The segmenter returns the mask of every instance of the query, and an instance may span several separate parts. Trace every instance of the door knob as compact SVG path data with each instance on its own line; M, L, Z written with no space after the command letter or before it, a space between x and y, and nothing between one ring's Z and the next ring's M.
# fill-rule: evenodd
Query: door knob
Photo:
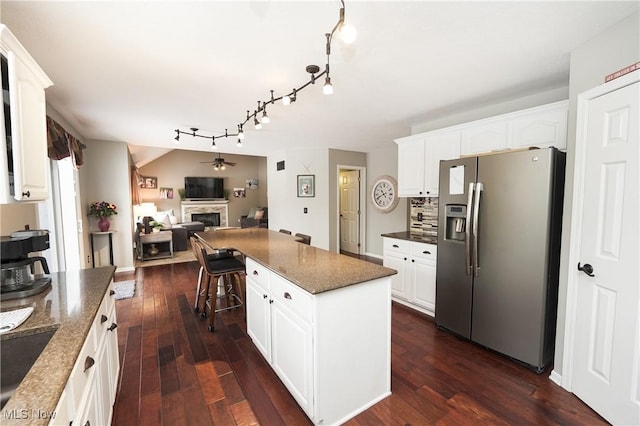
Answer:
M580 262L579 262L577 267L579 271L581 271L585 273L587 275L591 277L592 277L596 276L593 274L593 267L589 264L587 264L581 265Z

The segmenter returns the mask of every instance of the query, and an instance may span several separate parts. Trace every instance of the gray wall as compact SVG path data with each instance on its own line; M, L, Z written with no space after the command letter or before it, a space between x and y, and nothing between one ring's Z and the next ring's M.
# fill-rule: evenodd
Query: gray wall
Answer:
M558 320L554 366L555 373L562 375L563 368L564 338L566 324L565 320L568 274L574 272L574 265L567 265L568 257L569 243L572 237L570 233L570 221L572 213L571 196L574 185L573 176L574 172L577 106L577 96L581 93L604 83L605 76L634 63L640 61L640 14L631 15L573 51L571 57L569 100L569 113L567 147L567 161L561 261L559 299L558 308Z

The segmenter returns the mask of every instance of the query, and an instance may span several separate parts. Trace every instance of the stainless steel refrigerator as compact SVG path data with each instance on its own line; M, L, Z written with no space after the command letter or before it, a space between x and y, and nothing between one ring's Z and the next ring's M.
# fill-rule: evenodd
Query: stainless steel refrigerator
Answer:
M435 321L437 326L524 363L539 372L543 371L553 359L556 319L565 155L553 147L442 161L440 165L436 297Z

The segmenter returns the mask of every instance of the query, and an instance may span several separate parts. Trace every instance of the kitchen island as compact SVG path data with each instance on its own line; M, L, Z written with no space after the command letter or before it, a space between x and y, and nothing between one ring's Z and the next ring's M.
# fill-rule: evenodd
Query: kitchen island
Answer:
M70 424L63 417L73 413L67 412L66 407L75 405L64 403L64 412L57 412L58 403L87 340L93 340L94 336L90 334L94 326L94 321L107 300L114 306L109 292L115 270L114 265L99 268L51 274L52 284L50 288L40 294L29 297L0 302L0 310L7 311L27 307L33 307L34 311L28 319L18 327L0 336L2 345L8 345L10 340L47 332L54 332L50 340L21 383L0 413L0 424L14 423L34 425L47 424L51 421L56 424ZM2 365L2 369L11 368L11 365ZM108 326L111 322L104 322Z
M297 242L296 237L260 228L199 232L195 235L213 249L234 249L246 256L246 297L247 331L256 346L313 423L330 425L343 423L391 394L391 277L395 270Z

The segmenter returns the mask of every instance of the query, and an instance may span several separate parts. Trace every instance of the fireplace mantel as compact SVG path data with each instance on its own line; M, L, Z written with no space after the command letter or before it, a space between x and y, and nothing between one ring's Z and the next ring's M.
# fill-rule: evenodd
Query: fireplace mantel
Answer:
M220 217L220 227L228 227L228 200L186 200L181 202L181 212L182 222L192 222L192 214L213 213L219 213Z

